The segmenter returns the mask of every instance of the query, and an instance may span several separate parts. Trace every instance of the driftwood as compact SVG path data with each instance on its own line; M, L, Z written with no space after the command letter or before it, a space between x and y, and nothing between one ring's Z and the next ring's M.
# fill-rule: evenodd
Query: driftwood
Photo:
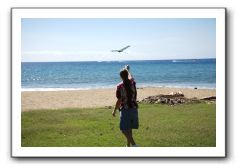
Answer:
M208 100L206 101L212 101L216 100L216 96L212 96L210 97L206 97L199 100L206 100L204 101Z

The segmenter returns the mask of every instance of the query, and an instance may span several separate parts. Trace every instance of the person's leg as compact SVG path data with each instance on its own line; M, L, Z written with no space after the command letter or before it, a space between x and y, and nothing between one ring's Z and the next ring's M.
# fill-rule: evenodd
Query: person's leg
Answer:
M127 131L129 127L129 121L128 123L129 118L129 114L127 110L121 110L120 113L120 129L126 138L127 142L127 147L130 147L130 141L128 131Z
M127 147L130 147L131 142L130 141L129 131L127 130L123 130L122 132L126 138L127 140Z
M132 134L132 130L130 128L129 130L125 130L121 132L125 135L125 136L127 140L127 146L130 147L130 145L135 146L133 145L137 145L136 144L133 138Z
M128 132L129 140L132 145L136 145L136 144L133 138L132 133L132 129L128 130Z
M139 126L138 121L138 113L137 109L134 108L130 110L130 114L131 124L131 128L130 126L131 130L130 128L129 133L130 138L129 138L132 145L133 146L137 146L133 138L132 129L138 129Z

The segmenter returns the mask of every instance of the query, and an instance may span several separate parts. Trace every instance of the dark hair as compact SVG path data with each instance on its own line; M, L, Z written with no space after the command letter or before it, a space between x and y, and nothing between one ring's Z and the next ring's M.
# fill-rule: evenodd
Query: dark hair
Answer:
M133 92L131 88L131 82L128 78L128 71L126 69L122 69L120 72L120 76L123 80L123 82L126 92L128 107L131 108L132 106L132 96Z

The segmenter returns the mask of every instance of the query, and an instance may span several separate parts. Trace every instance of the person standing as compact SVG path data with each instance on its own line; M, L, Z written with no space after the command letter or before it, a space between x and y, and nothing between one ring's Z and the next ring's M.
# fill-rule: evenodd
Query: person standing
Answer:
M120 129L126 138L127 142L127 147L137 147L137 146L133 137L132 130L133 129L138 129L139 125L138 116L138 111L137 96L136 83L134 79L130 73L129 72L129 67L128 65L120 71L120 77L123 81L117 85L116 95L117 99L115 106L115 108L112 113L112 114L115 118L116 111L119 110L120 112Z

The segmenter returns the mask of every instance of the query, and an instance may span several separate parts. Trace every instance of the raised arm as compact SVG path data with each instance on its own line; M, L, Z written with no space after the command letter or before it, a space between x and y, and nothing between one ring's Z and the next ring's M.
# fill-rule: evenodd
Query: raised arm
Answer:
M131 79L129 80L134 79L130 71L130 66L129 65L125 65L125 68L128 72L128 78Z

